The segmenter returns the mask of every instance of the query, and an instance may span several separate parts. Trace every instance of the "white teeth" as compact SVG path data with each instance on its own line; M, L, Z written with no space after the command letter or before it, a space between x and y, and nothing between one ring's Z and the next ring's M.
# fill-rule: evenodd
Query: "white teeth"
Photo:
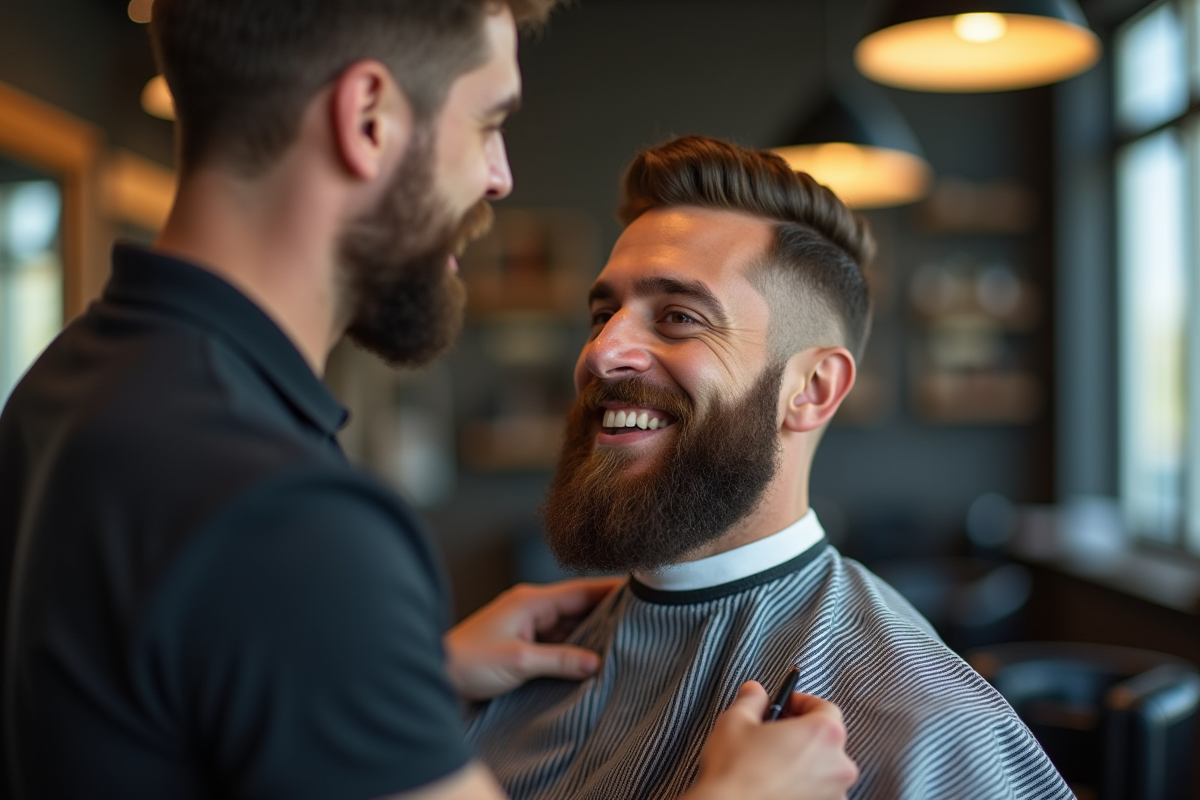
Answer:
M602 428L636 428L654 430L668 427L669 423L665 420L650 416L650 412L633 410L606 410L602 419Z

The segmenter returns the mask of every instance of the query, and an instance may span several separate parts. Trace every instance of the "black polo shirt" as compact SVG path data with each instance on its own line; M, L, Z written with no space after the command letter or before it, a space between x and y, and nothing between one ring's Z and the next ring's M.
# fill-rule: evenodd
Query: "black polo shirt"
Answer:
M209 271L141 249L117 245L111 278L101 298L65 329L21 381L0 417L0 545L7 585L4 715L5 766L16 797L181 800L192 798L369 798L414 788L452 772L468 761L457 700L443 673L441 643L447 615L438 563L416 518L392 493L348 465L333 437L347 416L281 330L248 298Z

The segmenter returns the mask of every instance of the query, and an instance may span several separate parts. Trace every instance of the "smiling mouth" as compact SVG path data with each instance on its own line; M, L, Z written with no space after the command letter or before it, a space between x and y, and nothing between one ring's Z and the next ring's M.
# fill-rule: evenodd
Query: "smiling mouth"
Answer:
M668 427L674 424L675 420L664 412L650 408L627 408L617 410L605 409L601 421L601 427L605 433L617 435L624 433L630 433L641 430L657 430Z

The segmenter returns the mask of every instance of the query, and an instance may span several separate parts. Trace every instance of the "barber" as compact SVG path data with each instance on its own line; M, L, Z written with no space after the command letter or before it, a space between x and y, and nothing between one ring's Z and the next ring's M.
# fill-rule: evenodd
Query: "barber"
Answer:
M152 249L117 244L104 295L62 332L21 381L0 418L0 534L6 566L3 721L5 780L15 798L369 798L373 797L496 798L502 793L462 741L459 702L499 694L536 675L580 680L597 669L596 654L537 639L602 598L610 583L591 580L510 592L450 636L449 662L444 658L445 590L433 549L412 511L393 493L348 465L334 437L347 416L319 379L330 350L344 334L395 366L426 364L454 340L464 309L455 257L513 187L500 126L520 102L517 26L541 22L557 0L157 0L151 34L176 104L180 184L169 221ZM841 797L854 778L837 709L814 699L793 699L794 718L765 725L763 688L748 684L714 730L689 798Z

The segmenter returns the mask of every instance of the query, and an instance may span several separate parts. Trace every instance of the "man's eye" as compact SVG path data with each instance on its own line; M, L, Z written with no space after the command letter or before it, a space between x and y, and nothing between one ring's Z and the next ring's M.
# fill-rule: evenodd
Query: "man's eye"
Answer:
M662 319L664 323L673 324L697 324L698 320L686 313L681 311L671 311L664 315Z
M604 325L613 316L611 311L597 311L592 314L591 321L593 327Z

